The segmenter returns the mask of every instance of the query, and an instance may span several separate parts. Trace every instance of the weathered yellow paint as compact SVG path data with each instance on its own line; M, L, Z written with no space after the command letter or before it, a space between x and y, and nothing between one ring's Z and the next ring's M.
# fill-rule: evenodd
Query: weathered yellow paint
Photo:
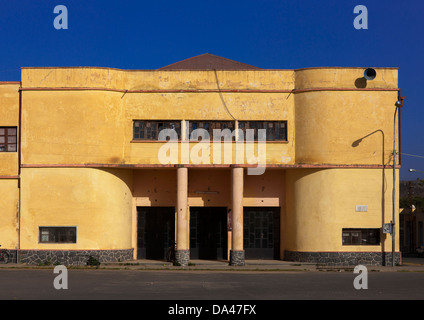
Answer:
M32 108L24 108L22 123L27 130L23 132L22 147L22 160L24 164L84 164L88 163L117 164L160 164L158 153L164 142L132 143L133 120L141 119L182 120L202 119L221 120L232 120L217 93L185 94L127 94L122 99L122 93L97 91L60 91L56 92L32 91L23 91L23 105L31 103ZM290 123L294 123L294 112L288 110L288 104L293 103L293 98L286 99L288 94L277 94L272 100L265 94L235 94L234 98L228 98L227 108L241 120L261 119L267 117L273 120L286 120ZM294 163L294 153L293 143L267 143L267 161L271 163ZM288 139L294 139L294 126L288 126ZM213 153L211 153L209 163L213 163ZM225 163L223 149L221 163ZM190 150L196 144L190 142ZM241 103L245 98L250 103Z
M18 246L18 202L19 196L18 183L16 179L0 179L0 245L4 248L16 249Z
M216 73L212 70L123 70L107 68L87 67L47 68L22 68L22 87L43 88L64 88L68 87L91 88L102 88L118 90L157 90L214 90L218 89L225 90L241 90L245 89L268 90L290 90L294 88L294 70L217 70Z
M334 91L301 92L295 96L296 106L296 162L311 164L340 164L383 165L393 163L393 128L395 117L395 103L397 99L397 92L391 91L374 91L370 92L358 91L350 91L344 92Z
M132 215L132 171L111 169L73 168L49 168L27 169L23 168L22 172L21 193L21 249L128 249L132 247L131 229ZM77 244L39 243L39 226L77 226Z
M286 199L287 203L285 220L286 228L286 237L285 242L286 250L305 252L328 251L332 252L367 251L381 252L391 250L391 236L381 237L381 246L342 246L342 228L381 228L384 223L389 223L392 219L392 171L387 169L336 169L300 169L286 171ZM368 205L368 212L356 212L356 205ZM396 234L399 234L398 225L396 223ZM398 188L395 202L398 203ZM396 208L397 217L399 212L398 206ZM397 241L395 250L399 250Z
M16 83L0 82L0 106L1 104L0 112L1 126L17 126L19 119L19 90L20 84Z
M7 127L18 127L19 121L19 83L4 83L0 82L0 126ZM0 152L0 176L16 176L18 173L18 152Z
M165 143L155 141L145 142L133 141L133 120L287 120L287 142L266 142L266 164L273 167L258 176L239 176L237 190L243 194L233 199L232 170L241 168L215 167L215 151L211 145L205 149L208 166L187 168L188 180L186 206L222 206L230 208L234 205L280 207L281 217L280 255L286 250L303 252L391 251L391 237L383 238L380 246L342 246L341 228L378 228L391 220L392 190L391 172L381 166L393 164L393 123L397 93L398 70L394 68L377 68L376 80L366 82L362 79L365 68L317 68L293 70L200 70L123 70L104 68L22 68L22 75L21 194L20 249L137 249L137 206L177 206L177 168L144 168L150 165L162 165L158 156ZM18 153L0 153L0 194L7 194L0 202L2 208L0 233L5 247L15 248L18 244L17 227L18 180L2 179L1 176L15 176L19 174ZM19 126L19 84L0 84L0 126ZM38 239L40 226L77 226L77 244L41 244ZM220 164L248 164L247 158L236 161L237 143L231 143L232 161L225 162L225 146L221 148ZM241 231L236 239L230 232L228 249L242 249ZM183 162L181 142L177 144L178 163L196 165L193 159ZM355 212L355 205L368 205L368 212ZM203 145L191 142L188 147L189 152ZM179 224L187 242L189 238L188 229ZM104 166L116 166L116 169L99 169Z
M215 77L215 71L129 71L101 68L24 68L22 73L23 95L23 104L32 106L23 110L23 126L28 129L23 132L22 146L23 150L22 164L160 164L158 153L163 143L132 143L132 122L137 119L186 120L210 119L215 120L286 120L288 124L288 143L267 143L267 164L328 164L379 165L390 162L390 145L393 135L392 123L397 92L397 68L377 69L377 78L365 84L367 89L378 89L374 91L356 91L356 80L363 76L363 68L324 68L292 70L217 71ZM351 146L354 141L377 130L383 130L385 137L384 151L386 155L382 159L383 145L377 134L368 137L356 147ZM345 91L328 91L328 88L353 89ZM32 88L45 88L46 91L25 91ZM53 91L48 88L65 88L74 90ZM211 151L209 163L213 163L213 155ZM218 87L227 92L216 92ZM290 93L294 89L302 91L295 93ZM246 89L251 92L239 92Z
M296 69L295 75L296 89L310 89L314 88L318 89L329 88L361 88L384 89L390 89L397 88L398 84L398 68L375 68L376 72L376 78L370 81L366 81L364 78L364 72L365 68L331 68L319 67L317 68Z

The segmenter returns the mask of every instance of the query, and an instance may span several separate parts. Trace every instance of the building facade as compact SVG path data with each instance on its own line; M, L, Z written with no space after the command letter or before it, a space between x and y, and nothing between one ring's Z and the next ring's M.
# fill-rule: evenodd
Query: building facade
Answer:
M364 68L311 68L292 70L262 69L211 55L202 55L156 70L125 70L91 67L22 67L21 82L0 82L0 245L13 252L14 260L23 263L59 262L64 264L83 262L91 255L102 261L119 261L137 259L163 259L171 241L176 241L177 262L185 266L192 259L227 259L231 265L242 265L250 259L278 259L329 264L386 264L395 252L396 261L400 260L398 241L392 251L392 235L383 233L382 225L392 221L393 203L393 148L399 148L399 116L395 104L399 97L397 68L375 68L376 76L372 81L364 78ZM399 160L396 156L395 174L398 174ZM399 206L395 205L395 216L399 217ZM395 237L399 226L395 219Z

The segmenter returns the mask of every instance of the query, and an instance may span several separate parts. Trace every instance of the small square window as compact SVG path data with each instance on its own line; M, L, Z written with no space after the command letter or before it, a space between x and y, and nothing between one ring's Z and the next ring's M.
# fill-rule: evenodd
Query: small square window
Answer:
M17 128L15 127L0 127L0 152L17 152Z

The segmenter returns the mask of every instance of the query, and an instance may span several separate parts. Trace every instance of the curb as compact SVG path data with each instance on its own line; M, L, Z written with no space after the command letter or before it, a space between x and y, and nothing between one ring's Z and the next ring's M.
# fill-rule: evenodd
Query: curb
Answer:
M151 261L144 261L140 262L134 261L126 261L122 262L108 262L102 263L98 266L87 266L83 265L71 266L66 266L70 269L81 270L110 270L167 271L192 271L237 272L255 272L259 271L264 272L344 272L353 273L355 266L330 266L302 263L283 261L275 261L269 262L263 261L248 263L244 266L231 266L226 262L193 262L187 266L173 266L171 262ZM398 266L380 266L366 265L368 272L424 272L424 264L408 263ZM53 269L56 265L36 265L9 263L7 264L0 264L0 269L12 269L16 270L35 269Z

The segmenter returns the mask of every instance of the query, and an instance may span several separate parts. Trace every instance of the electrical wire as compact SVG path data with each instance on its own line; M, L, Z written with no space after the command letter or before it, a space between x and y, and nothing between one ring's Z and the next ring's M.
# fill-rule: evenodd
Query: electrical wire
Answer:
M410 157L424 158L424 156L416 155L405 153L401 153L401 155L412 156Z

